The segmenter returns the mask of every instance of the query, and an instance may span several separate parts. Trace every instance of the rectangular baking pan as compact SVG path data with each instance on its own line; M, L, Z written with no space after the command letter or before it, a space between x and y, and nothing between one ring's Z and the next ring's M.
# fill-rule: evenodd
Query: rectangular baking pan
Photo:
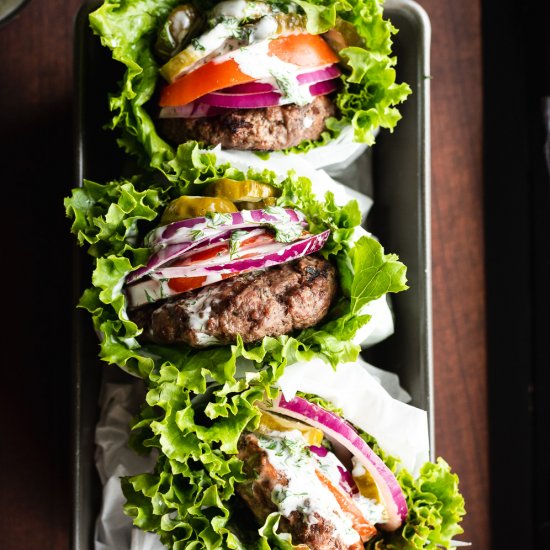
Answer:
M387 251L397 253L407 266L410 289L391 298L396 320L395 334L383 342L364 352L365 358L377 367L396 372L412 398L412 404L428 412L431 446L434 454L433 391L431 324L429 84L429 59L430 27L428 17L419 5L409 0L389 0L385 7L386 14L400 31L394 36L394 50L398 60L398 81L408 82L414 92L400 108L403 117L394 133L381 132L374 147L366 152L360 163L361 171L353 186L374 196L374 206L367 220L368 228L379 238ZM88 15L102 3L95 0L83 5L75 18L75 184L80 185L83 179L104 182L134 172L133 163L117 146L112 132L103 128L110 118L107 102L108 93L114 90L123 70L88 27ZM73 342L73 509L71 547L76 550L92 550L94 525L100 504L101 488L94 464L94 432L98 414L97 404L102 377L125 379L126 375L119 369L102 365L98 358L98 343L87 311L75 310ZM91 279L91 260L79 249L74 256L74 304Z

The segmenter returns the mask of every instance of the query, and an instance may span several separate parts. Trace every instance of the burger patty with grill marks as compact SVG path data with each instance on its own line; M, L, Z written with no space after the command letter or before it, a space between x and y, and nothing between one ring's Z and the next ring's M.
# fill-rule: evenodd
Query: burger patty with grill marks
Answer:
M181 295L164 303L148 305L138 309L129 311L130 318L144 329L143 338L160 344L173 344L184 343L198 348L216 344L233 344L239 334L245 343L260 341L265 336L277 336L313 326L323 319L329 309L337 288L336 271L330 262L316 255L309 255L287 263L237 276Z
M211 145L221 144L223 148L242 150L275 151L295 146L306 140L317 140L326 128L325 122L327 118L336 115L336 109L331 99L325 96L318 96L310 103L304 106L294 104L254 109L231 109L221 115L199 118L159 118L159 129L165 138L176 143L182 143L189 140L196 140Z

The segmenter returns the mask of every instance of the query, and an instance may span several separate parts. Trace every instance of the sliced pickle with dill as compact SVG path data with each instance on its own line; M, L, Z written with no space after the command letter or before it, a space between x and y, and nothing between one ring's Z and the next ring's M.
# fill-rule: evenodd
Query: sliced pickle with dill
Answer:
M335 27L322 35L334 51L338 52L343 49L349 47L365 47L364 39L360 36L353 24L341 18L336 18Z
M273 17L277 24L277 34L278 36L286 34L296 33L303 33L307 32L307 16L294 13L289 13L287 14L278 14Z
M276 206L277 199L274 197L269 197L257 202L237 202L236 204L240 210L259 210L274 206Z
M242 209L256 209L275 204L276 198L279 194L277 189L270 185L252 180L242 180L242 181L223 178L209 185L206 190L206 195L217 197L224 197L235 203L256 203L253 208L246 207ZM261 201L265 205L258 206Z
M278 415L262 410L261 415L260 424L258 430L261 433L268 434L272 431L279 432L298 430L303 436L308 446L321 446L324 436L322 431L318 429L293 419L288 419Z
M160 224L164 225L185 219L189 219L203 216L207 213L231 213L239 211L234 203L227 199L222 197L183 196L177 199L173 200L166 208L161 218Z
M167 61L185 48L193 37L198 34L205 21L204 17L193 4L184 4L175 8L170 14L158 32L155 48L156 52L162 60Z

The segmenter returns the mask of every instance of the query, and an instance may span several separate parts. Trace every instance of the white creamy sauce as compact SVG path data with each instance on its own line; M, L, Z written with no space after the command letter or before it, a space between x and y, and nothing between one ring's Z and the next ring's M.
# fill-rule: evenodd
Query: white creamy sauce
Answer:
M299 222L293 221L292 219L285 209L281 207L274 206L265 209L267 213L278 216L279 220L271 225L275 229L276 235L276 240L285 243L289 243L298 239L304 233L304 226Z
M351 497L356 506L361 510L366 520L372 524L376 524L385 522L385 506L373 499L366 498L359 493L353 493ZM338 467L345 468L341 462L332 452L328 452L325 457L321 457L317 456L321 471L338 487L341 481L341 473ZM362 465L358 463L355 457L351 457L354 467L352 475L360 476L366 471Z
M355 458L357 457L352 457L352 465L353 463L352 476L355 477L360 477L366 473L366 468Z
M205 346L214 345L220 343L218 339L216 337L203 333L198 333L194 336L196 337L196 341L199 346Z
M254 26L253 35L253 41L258 41L265 40L275 35L277 31L278 25L276 20L272 17L266 16L259 20L259 22Z
M193 331L203 332L211 313L211 289L206 288L199 292L192 300L187 300L185 310L189 316L189 326Z
M217 25L213 28L203 34L193 42L193 46L196 51L201 51L211 53L219 53L219 49L223 46L225 42L228 38L232 37L238 28L238 21L234 19L230 19Z
M303 122L303 127L306 128L306 129L311 127L313 123L313 118L311 117L304 117Z
M386 523L387 519L387 516L384 504L372 499L367 498L360 495L354 495L355 502L362 512L367 520L374 524ZM352 472L352 477L361 477L366 473L366 469L358 460L355 456L351 458L353 467Z
M342 512L333 494L321 483L314 470L318 467L316 459L307 448L302 433L296 430L282 432L272 431L268 437L258 434L260 444L267 454L270 462L276 469L283 472L288 480L288 485L284 486L280 485L276 486L272 494L272 499L283 516L288 517L294 511L299 511L305 516L310 524L316 523L315 513L331 522L337 534L345 544L351 545L360 540L358 533L353 529L351 520Z
M360 510L367 521L374 525L377 524L384 523L386 520L385 508L382 504L372 499L367 498L359 494L353 496L353 501Z
M215 6L210 10L210 19L214 19L220 17L233 17L240 21L246 18L256 17L260 17L274 12L273 6L265 2L252 2L245 0L229 0L227 1L221 2Z
M157 283L149 278L134 285L131 285L125 289L129 304L134 307L153 302L162 297L164 290L164 284L163 282L159 285L160 289L157 289Z
M188 50L194 50L200 57L197 62L186 69L185 73L206 63L216 56L220 56L237 49L276 36L279 26L276 19L271 15L275 11L270 4L259 2L247 2L243 0L221 2L213 8L209 15L209 23L212 28L193 40ZM257 20L253 23L248 23L246 20ZM245 27L241 24L245 21Z
M211 296L212 293L210 288L206 287L191 300L187 300L185 304L185 310L189 317L189 326L196 334L197 342L201 345L207 345L219 343L217 338L206 333L207 324L212 312L213 300Z
M316 456L316 460L317 460L319 464L319 468L325 475L328 478L337 486L340 485L341 474L338 467L344 468L343 464L340 461L332 452L328 452L325 457Z
M269 54L269 40L262 40L255 43L253 48L245 47L229 53L219 58L219 62L225 61L230 58L234 59L240 67L241 71L257 80L273 77L282 93L281 104L285 103L295 103L299 105L304 105L310 103L313 98L309 90L309 85L300 85L297 79L300 68Z

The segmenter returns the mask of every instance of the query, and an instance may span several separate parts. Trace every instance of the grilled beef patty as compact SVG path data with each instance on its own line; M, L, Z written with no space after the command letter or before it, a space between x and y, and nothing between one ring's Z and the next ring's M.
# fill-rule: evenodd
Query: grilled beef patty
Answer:
M271 498L273 490L277 488L288 486L288 480L283 472L279 471L270 463L266 451L262 449L256 436L251 433L246 433L241 436L238 446L239 457L244 463L244 472L252 481L236 486L236 491L248 505L260 524L264 523L268 515L278 510ZM279 524L280 531L290 533L294 545L304 544L311 550L351 550L350 546L345 543L337 533L334 525L328 520L316 512L312 514L316 520L312 522L301 511L292 511L288 517L282 517ZM351 548L362 547L362 544L352 546Z
M239 334L245 343L260 341L265 336L278 336L315 325L326 315L336 291L336 272L331 263L316 255L309 255L285 264L244 274L189 292L161 304L152 304L129 312L130 318L144 329L143 337L150 341L165 344L185 343L198 348L216 344L229 344L235 342Z
M231 109L220 115L195 119L173 118L159 119L159 130L166 139L178 144L190 140L196 140L211 145L221 144L226 149L269 151L279 150L295 146L305 140L316 140L326 128L325 119L336 114L336 109L332 101L327 96L317 96L309 105L299 106L295 104L255 109Z

